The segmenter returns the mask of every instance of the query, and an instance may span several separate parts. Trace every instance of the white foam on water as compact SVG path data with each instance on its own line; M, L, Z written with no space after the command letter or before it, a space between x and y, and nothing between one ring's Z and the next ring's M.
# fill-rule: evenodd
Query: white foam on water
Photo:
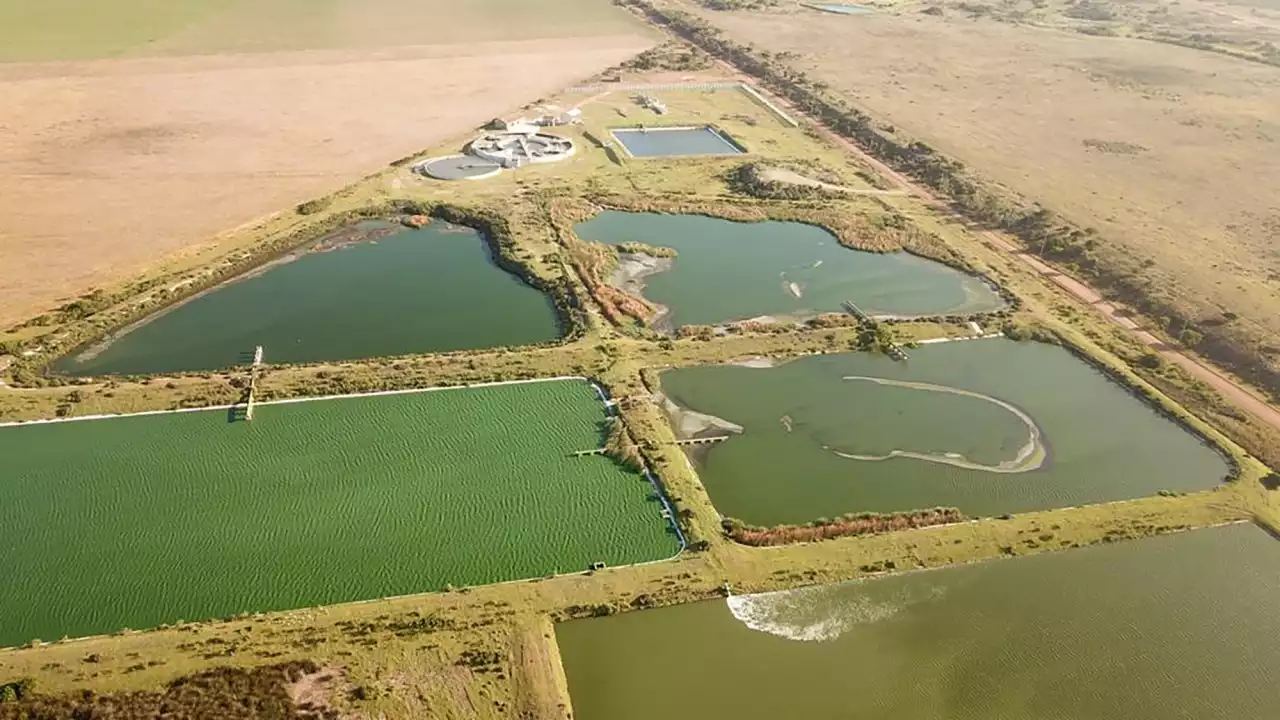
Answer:
M987 465L971 461L962 454L953 452L925 453L895 449L884 455L869 455L842 452L827 446L822 448L843 458L861 461L881 461L902 457L955 466L975 470L1005 474L1024 473L1039 469L1047 460L1047 449L1041 439L1041 430L1028 414L1012 404L991 396L948 386L867 376L844 376L843 381L863 381L915 390L946 393L970 397L994 404L1012 413L1025 425L1028 431L1028 438L1012 460L1003 460L995 465Z
M834 640L856 626L872 624L893 617L910 603L909 597L896 598L892 601L875 600L865 595L852 592L848 583L838 585L821 586L766 593L730 596L726 602L734 617L751 629L800 642L824 642Z

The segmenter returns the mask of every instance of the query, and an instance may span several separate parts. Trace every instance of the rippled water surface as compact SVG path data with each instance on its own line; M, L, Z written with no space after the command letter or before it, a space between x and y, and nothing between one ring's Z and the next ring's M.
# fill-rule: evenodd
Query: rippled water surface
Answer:
M666 558L679 549L646 480L600 456L573 458L571 452L601 447L604 410L596 391L583 381L550 382L257 406L253 422L228 423L225 411L210 411L0 428L4 497L0 505L0 645L89 634L256 611L310 606L584 570L597 560L616 565Z
M555 339L559 334L554 306L546 296L494 264L487 244L476 231L439 222L418 230L408 230L375 240L348 244L320 252L305 252L294 260L239 279L178 306L133 329L97 353L78 353L56 362L57 370L81 375L156 373L223 368L240 362L262 344L267 363L311 362L527 344Z
M980 516L1131 498L1159 492L1203 489L1221 481L1229 468L1214 450L1064 349L1056 346L994 338L923 346L912 350L906 364L866 352L808 357L775 367L710 366L670 370L661 376L662 389L679 405L744 427L742 435L695 451L700 476L719 512L758 525L805 522L850 512L903 510L954 505L969 515Z
M949 569L575 621L556 627L576 718L583 720L838 718L891 718L895 720L1236 720L1274 717L1280 699L1280 547L1276 541L1252 526L1242 525Z
M793 222L743 223L701 216L606 211L576 226L576 233L585 240L613 244L635 241L655 246L674 248L678 253L670 270L647 277L644 296L671 309L671 324L714 324L768 315L799 316L842 311L842 301L853 301L869 313L914 315L979 312L1001 308L1000 297L981 280L938 263L904 253L869 253L842 247L834 236L819 227Z

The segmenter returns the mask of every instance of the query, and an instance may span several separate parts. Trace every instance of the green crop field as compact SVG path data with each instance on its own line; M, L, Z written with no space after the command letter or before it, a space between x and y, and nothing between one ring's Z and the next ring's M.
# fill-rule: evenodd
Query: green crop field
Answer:
M113 0L109 3L86 0L0 0L0 61L84 59L115 56L174 35L182 29L199 23L237 4L237 0Z
M468 0L464 3L439 0L125 0L0 0L0 61L80 60L139 55L174 55L252 51L382 47L455 42L470 42L635 34L639 24L607 0Z
M229 422L224 410L0 428L0 457L4 458L0 598L0 645L251 612L328 604L584 570L595 560L617 565L667 558L678 550L678 540L662 517L650 483L602 456L570 457L570 452L602 446L604 409L594 389L582 380L534 383L257 406L253 422Z

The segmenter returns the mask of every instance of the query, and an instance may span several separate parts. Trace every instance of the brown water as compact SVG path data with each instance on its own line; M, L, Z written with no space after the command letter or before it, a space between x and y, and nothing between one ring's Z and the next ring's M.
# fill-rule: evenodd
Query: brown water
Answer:
M1044 555L772 594L740 597L562 624L556 629L577 720L835 719L966 720L1248 720L1280 717L1280 567L1280 544L1253 526L1239 525Z

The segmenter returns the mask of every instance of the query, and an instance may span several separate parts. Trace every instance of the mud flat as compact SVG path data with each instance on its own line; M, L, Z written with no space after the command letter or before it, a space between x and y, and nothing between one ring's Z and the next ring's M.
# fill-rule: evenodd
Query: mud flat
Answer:
M1272 539L1251 525L1236 525L1038 556L623 614L562 624L556 628L576 719L585 720L697 719L715 717L761 720L788 717L893 718L897 720L1025 720L1029 718L1163 720L1176 717L1216 720L1269 717L1280 700L1280 647L1271 641L1280 631L1280 556Z
M940 506L955 507L973 517L1149 496L1161 490L1188 491L1210 487L1226 478L1230 468L1218 452L1061 347L990 338L972 341L933 344L914 349L907 364L867 353L807 357L765 369L731 365L684 368L663 372L660 383L667 402L742 427L739 437L700 449L694 457L701 480L720 513L760 527L865 511L888 512Z
M635 252L618 252L618 264L609 279L611 285L628 293L638 296L645 296L646 281L649 277L670 271L674 263L674 258L653 256L645 253ZM656 310L655 316L648 321L650 326L661 331L671 330L668 320L671 311L667 306L651 301Z

